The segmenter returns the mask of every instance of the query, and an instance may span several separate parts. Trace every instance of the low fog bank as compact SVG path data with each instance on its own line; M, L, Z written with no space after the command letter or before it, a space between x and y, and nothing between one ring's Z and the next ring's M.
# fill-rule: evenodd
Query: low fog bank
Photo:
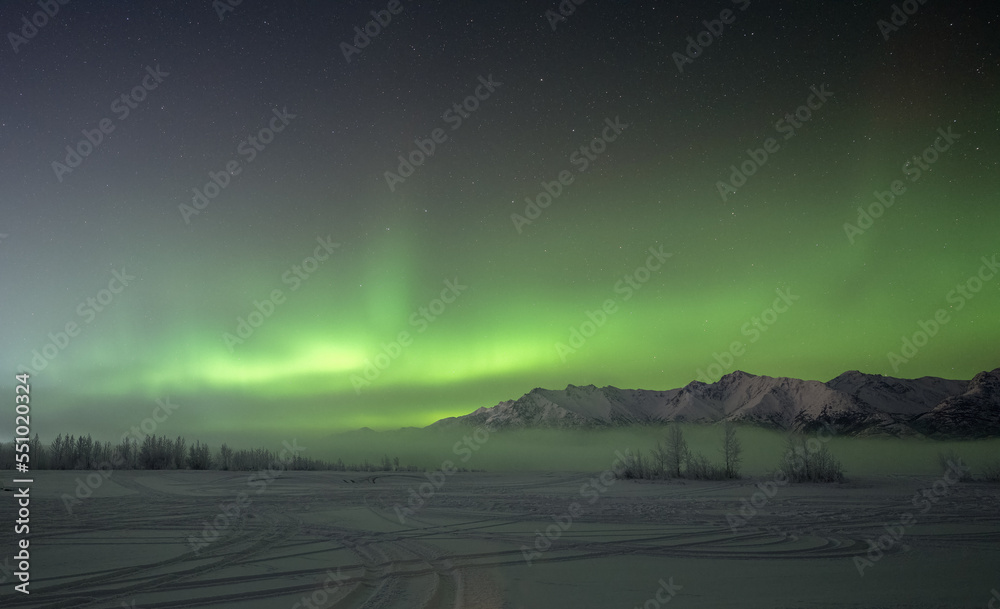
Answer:
M455 427L443 429L410 429L376 432L367 430L343 433L309 441L309 456L334 461L339 458L347 462L380 461L383 456L398 457L402 464L437 470L446 459L461 468L494 471L598 471L609 468L616 458L616 451L641 450L645 453L666 437L666 426L645 426L599 430L535 430L487 432L482 429ZM941 441L914 439L839 437L826 434L824 443L841 463L846 477L888 474L931 475L940 473L939 455L953 451L977 474L988 464L1000 460L1000 439L968 441ZM746 476L761 476L773 471L780 465L787 434L754 427L739 427L737 434L743 448L742 473ZM720 462L723 430L720 425L681 425L688 447L713 462Z
M189 446L198 441L208 444L214 467L223 443L234 449L268 448L275 457L294 454L305 459L326 461L334 465L340 460L348 466L362 465L365 461L376 466L387 456L390 462L398 457L400 466L436 470L448 460L457 468L498 472L535 471L566 471L599 472L612 466L617 452L642 451L644 456L660 441L666 439L668 426L642 426L592 430L542 429L488 432L480 428L451 426L383 431L362 430L333 434L317 429L305 430L301 433L207 434L186 438ZM824 433L816 437L842 465L843 473L847 478L872 475L935 475L940 473L939 455L952 453L958 455L977 477L990 465L1000 466L1000 438L963 441L945 441L914 439L847 437ZM737 436L743 448L740 472L743 476L764 476L778 469L784 455L787 434L755 427L738 426ZM705 456L712 464L722 464L722 425L683 424L680 429L692 454ZM1 455L12 456L12 447L8 443L0 448Z

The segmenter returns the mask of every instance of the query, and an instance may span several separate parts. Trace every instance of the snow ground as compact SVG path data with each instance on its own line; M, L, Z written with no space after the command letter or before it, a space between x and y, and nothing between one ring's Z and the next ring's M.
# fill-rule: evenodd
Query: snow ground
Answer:
M961 482L925 499L918 491L934 488L936 477L916 476L858 478L845 484L778 486L769 498L756 485L769 479L722 482L604 482L584 473L455 473L401 524L396 512L428 480L424 475L287 471L266 485L250 485L248 473L117 471L67 514L60 497L73 493L83 472L36 472L32 488L31 595L15 594L10 578L0 589L0 607L219 607L299 609L303 607L592 608L736 608L985 607L1000 584L1000 486ZM868 554L868 539L885 535L908 512L915 520L897 538L884 537L885 552ZM215 520L217 539L195 553L189 540ZM229 518L219 514L243 492L247 498L242 513ZM1 561L13 553L13 527L4 525ZM12 493L1 493L2 516L13 524ZM856 556L874 560L859 573ZM739 516L747 517L733 529L726 515ZM753 514L742 500L763 505Z

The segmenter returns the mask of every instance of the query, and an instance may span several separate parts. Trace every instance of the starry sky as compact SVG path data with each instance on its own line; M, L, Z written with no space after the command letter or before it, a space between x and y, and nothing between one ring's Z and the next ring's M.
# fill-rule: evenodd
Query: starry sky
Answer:
M444 3L374 2L69 2L49 17L39 3L17 0L0 5L0 205L0 391L12 396L15 371L31 372L35 430L45 439L66 431L114 439L157 412L157 400L175 404L158 431L174 435L245 433L289 437L298 431L419 426L519 396L535 387L562 388L568 384L668 389L736 370L826 381L847 370L911 377L967 378L999 364L1000 312L1000 132L996 6L935 2L894 10L892 2L685 1Z

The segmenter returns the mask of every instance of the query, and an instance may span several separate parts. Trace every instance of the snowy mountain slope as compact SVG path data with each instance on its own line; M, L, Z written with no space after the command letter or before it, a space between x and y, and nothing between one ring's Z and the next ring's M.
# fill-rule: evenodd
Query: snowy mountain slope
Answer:
M825 384L832 388L854 397L865 403L879 405L880 409L889 413L914 416L928 411L947 398L963 393L969 385L969 381L943 379L934 377L924 377L916 379L900 379L871 374L865 374L858 371L848 371Z
M974 438L995 436L1000 435L1000 368L987 372L982 372L976 375L962 394L947 398L928 412L918 415L913 422L913 427L928 435L947 437L967 437Z

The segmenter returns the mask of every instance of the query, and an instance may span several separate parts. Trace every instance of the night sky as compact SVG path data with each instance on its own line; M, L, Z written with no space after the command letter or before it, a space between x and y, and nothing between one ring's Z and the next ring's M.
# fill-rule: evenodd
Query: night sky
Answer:
M298 431L419 426L543 388L591 384L664 390L738 370L826 381L847 370L911 377L969 378L1000 363L1000 135L997 7L985 3L909 2L895 13L891 2L563 2L564 20L557 3L275 2L51 2L59 11L49 18L37 2L9 1L0 5L0 205L0 374L0 391L11 396L15 371L32 371L33 427L45 440L65 431L115 439L168 399L178 407L157 433L218 437L238 433L290 437Z

